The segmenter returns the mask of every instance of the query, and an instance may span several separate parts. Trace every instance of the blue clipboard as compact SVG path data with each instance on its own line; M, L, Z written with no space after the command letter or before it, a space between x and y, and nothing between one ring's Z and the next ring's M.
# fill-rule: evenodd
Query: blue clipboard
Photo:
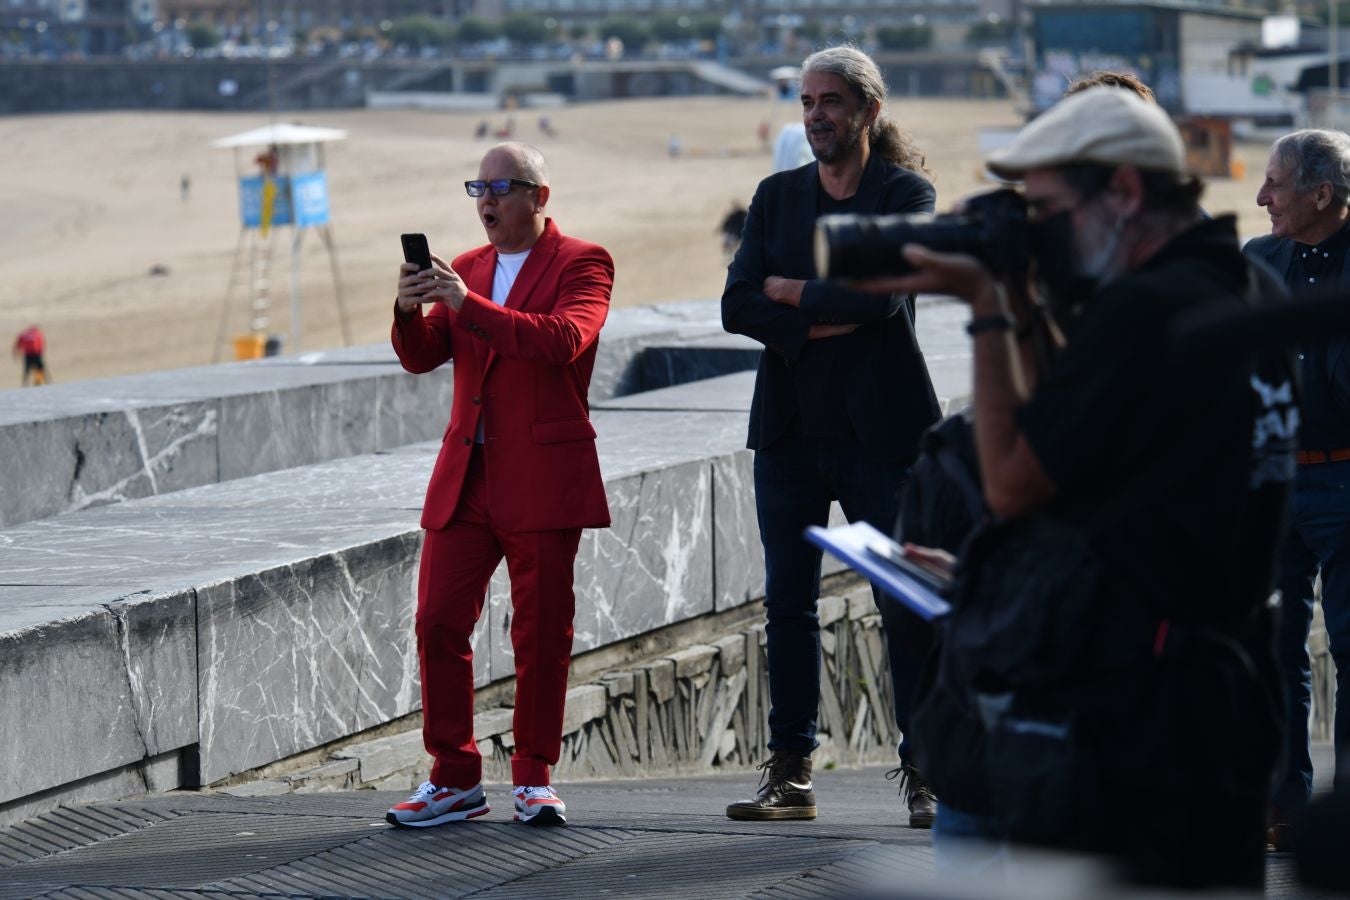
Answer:
M865 522L857 522L827 529L816 526L808 527L805 536L808 541L842 560L852 569L864 575L884 592L927 621L932 621L946 615L951 609L950 603L930 586L868 548L871 543L884 542L899 551L899 547L875 528Z

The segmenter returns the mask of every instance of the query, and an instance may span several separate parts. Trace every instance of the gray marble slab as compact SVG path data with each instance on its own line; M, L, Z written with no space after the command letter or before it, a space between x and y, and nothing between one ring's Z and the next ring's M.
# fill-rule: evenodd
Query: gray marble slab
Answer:
M944 414L949 414L970 402L972 390L973 359L970 338L964 333L964 325L970 320L969 307L962 302L948 298L920 296L916 311L916 331L934 387Z
M647 348L695 338L716 337L722 333L719 300L697 300L612 310L602 330L589 392L592 402L639 391L644 388L641 355Z
M197 664L200 704L200 760L202 781L209 783L410 713L421 705L413 622L418 538L412 533L391 538L198 589Z
M610 528L587 532L578 556L576 580L578 598L574 646L578 653L706 613L713 609L712 534L713 530L712 471L704 459L606 481L613 523Z
M747 337L723 333L713 336L645 347L638 359L637 391L647 391L709 379L735 372L755 371L764 352L762 345Z
M177 595L144 596L106 608L69 610L72 614L0 633L0 757L8 761L0 770L0 804L196 743L197 703L195 684L195 614L191 591Z
M747 427L756 376L754 371L742 371L602 401L593 405L593 409L612 410L639 410L701 413L710 412L729 412L739 414ZM696 415L689 418L690 427L696 427L703 417Z
M713 412L701 413L694 419L680 411L637 411L600 409L593 412L592 417L598 436L597 445L602 473L606 481L663 467L674 463L704 459L743 448L746 435L746 416L741 413Z
M765 567L755 504L753 476L753 451L745 449L713 459L714 543L713 548L715 609L720 612L764 597Z

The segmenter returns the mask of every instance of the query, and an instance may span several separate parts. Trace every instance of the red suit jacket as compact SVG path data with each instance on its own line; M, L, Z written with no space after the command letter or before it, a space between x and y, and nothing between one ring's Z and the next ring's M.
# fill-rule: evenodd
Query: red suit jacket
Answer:
M395 318L391 342L405 370L419 375L454 359L454 389L451 416L428 488L420 525L429 530L444 530L456 509L480 417L484 427L484 458L490 511L494 522L511 532L609 526L610 517L595 446L596 431L590 421L587 394L601 328L608 311L615 267L609 254L599 246L563 235L548 218L543 235L535 242L502 308L490 299L497 256L491 244L458 256L451 265L470 291L458 312L440 303Z

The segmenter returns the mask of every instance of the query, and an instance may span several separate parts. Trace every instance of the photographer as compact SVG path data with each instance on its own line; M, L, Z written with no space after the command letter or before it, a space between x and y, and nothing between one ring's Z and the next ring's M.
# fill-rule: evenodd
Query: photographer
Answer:
M1025 234L1005 225L971 255L924 248L924 225L916 225L900 254L911 273L868 282L869 289L953 294L970 303L974 361L974 427L984 498L994 520L962 548L954 612L943 636L944 669L978 709L974 727L988 752L959 772L937 764L957 751L916 723L916 753L941 797L948 794L944 779L982 783L990 796L983 820L997 836L1113 856L1133 881L1189 887L1261 888L1264 870L1263 807L1280 737L1266 605L1290 466L1289 445L1257 424L1291 414L1290 380L1282 359L1235 358L1200 364L1169 354L1168 329L1179 315L1205 305L1242 306L1269 288L1240 255L1233 216L1204 220L1198 206L1201 184L1185 174L1183 141L1163 110L1119 89L1100 87L1069 97L1027 127L988 163L999 177L1024 181ZM1025 239L1039 288L1065 317L1068 343L1033 387L1025 381L1021 315L1007 299L1022 294L1026 276L1014 266L992 265L1015 240ZM948 809L942 807L936 827L940 844Z

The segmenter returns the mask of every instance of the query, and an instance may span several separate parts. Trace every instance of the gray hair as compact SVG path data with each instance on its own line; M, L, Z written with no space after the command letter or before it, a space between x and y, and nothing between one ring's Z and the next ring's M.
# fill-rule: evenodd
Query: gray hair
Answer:
M836 46L813 53L802 62L801 72L803 76L809 73L833 74L842 79L865 105L874 101L884 105L888 91L882 74L876 63L866 54L852 46ZM932 179L932 174L925 166L926 159L909 134L904 131L890 118L879 115L871 130L870 145L872 150L892 163Z
M1350 135L1340 131L1313 129L1305 129L1293 132L1277 140L1272 147L1272 153L1293 175L1293 186L1297 191L1304 192L1313 190L1322 183L1329 183L1338 204L1342 206L1350 205Z
M540 185L548 185L546 164L543 154L534 146L521 142L507 142L496 145L489 149L488 154L500 152L511 157L516 164L520 177Z

